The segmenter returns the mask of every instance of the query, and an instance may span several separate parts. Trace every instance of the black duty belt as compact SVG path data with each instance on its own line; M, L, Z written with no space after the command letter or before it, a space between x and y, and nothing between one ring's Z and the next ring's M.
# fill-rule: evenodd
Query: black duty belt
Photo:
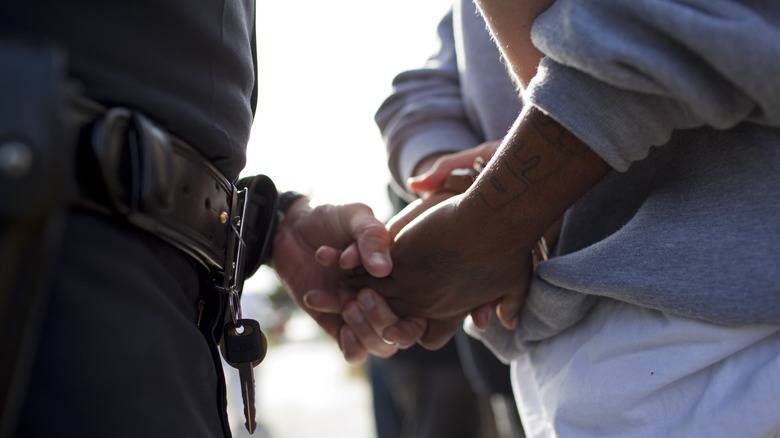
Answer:
M277 192L270 179L260 174L232 183L193 148L161 128L139 112L124 108L107 109L96 103L71 94L73 82L66 75L66 54L58 47L12 39L0 35L0 200L0 249L4 257L0 274L0 375L0 436L14 436L43 326L65 217L72 197L74 166L78 192L73 203L120 217L174 245L206 267L221 295L207 294L202 330L211 344L223 334L236 346L226 358L241 366L242 388L249 388L253 374L244 372L246 366L255 366L265 352L258 323L241 317L239 298L242 280L264 261L276 216ZM254 428L253 401L248 392L245 403L250 431ZM229 435L222 388L221 413L224 431ZM228 309L232 320L222 327ZM74 145L74 134L80 132L78 144ZM239 326L258 330L240 330Z
M103 110L96 102L78 101L78 114L84 122L80 137L76 170L79 190L78 202L108 213L125 217L127 221L155 235L177 247L212 271L219 272L244 272L245 257L249 257L252 264L264 260L267 244L272 237L277 197L276 189L270 179L261 175L240 180L235 186L218 169L191 146L163 129L143 114L120 106ZM249 254L241 249L248 245ZM253 273L259 264L250 267Z
M143 114L126 108L116 107L102 111L94 105L87 105L83 114L99 114L97 118L85 117L77 149L76 179L81 202L110 214L122 216L130 223L153 234L175 246L208 268L212 279L226 306L218 305L226 314L219 315L220 310L202 330L223 338L223 356L228 363L242 370L240 374L247 430L251 433L255 428L254 379L251 369L264 358L266 345L259 323L242 317L240 298L243 283L267 258L276 222L278 198L275 186L268 177L261 175L244 178L234 184L197 151L180 139L168 133ZM221 317L225 325L213 325Z

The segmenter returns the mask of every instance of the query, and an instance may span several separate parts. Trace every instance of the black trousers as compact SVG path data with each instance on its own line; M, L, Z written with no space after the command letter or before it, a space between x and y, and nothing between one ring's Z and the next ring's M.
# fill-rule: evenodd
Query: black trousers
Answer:
M198 270L193 261L168 244L121 221L87 212L73 212L69 217L63 245L28 393L19 425L18 437L218 437L227 434L224 413L224 380L213 340L198 328L198 306L202 293Z

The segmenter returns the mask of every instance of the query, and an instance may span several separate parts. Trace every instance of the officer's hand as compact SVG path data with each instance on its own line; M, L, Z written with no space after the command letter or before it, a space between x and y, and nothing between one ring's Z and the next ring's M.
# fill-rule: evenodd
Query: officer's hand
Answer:
M283 284L295 302L313 318L328 334L337 339L344 322L340 313L324 313L305 306L303 295L314 289L329 291L344 305L356 296L357 290L345 286L337 280L346 273L323 266L316 261L315 255L318 248L322 246L341 250L355 242L363 269L372 276L385 277L393 270L390 255L391 237L381 221L377 220L369 206L362 204L322 205L312 209L306 198L301 198L292 204L280 224L274 240L272 264Z

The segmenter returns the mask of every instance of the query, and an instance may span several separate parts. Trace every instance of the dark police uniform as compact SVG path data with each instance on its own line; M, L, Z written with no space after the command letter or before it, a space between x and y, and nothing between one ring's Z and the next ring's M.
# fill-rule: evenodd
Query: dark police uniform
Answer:
M224 381L213 336L217 318L212 310L202 266L176 248L118 218L74 208L69 212L36 358L31 372L30 387L19 416L18 437L60 436L207 437L230 435L225 410ZM217 167L229 181L234 181L245 163L245 150L253 117L256 75L253 57L254 9L253 0L97 0L3 0L0 4L0 37L57 43L67 54L69 75L79 83L85 96L110 107L116 105L138 110L192 146Z

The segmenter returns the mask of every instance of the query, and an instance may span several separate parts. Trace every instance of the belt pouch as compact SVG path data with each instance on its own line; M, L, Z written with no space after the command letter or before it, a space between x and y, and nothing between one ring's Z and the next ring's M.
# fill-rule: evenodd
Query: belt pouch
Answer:
M246 204L244 222L245 232L243 238L247 248L245 257L240 261L239 272L243 272L243 279L250 278L259 268L262 264L268 262L276 225L277 215L278 193L276 187L271 179L265 175L260 174L239 179L236 184L237 188L246 190L245 200Z
M60 246L65 217L65 204L73 189L72 174L75 146L75 123L69 122L65 53L50 45L39 45L0 38L0 153L0 350L3 358L0 362L0 437L13 436L18 415L23 404L31 367L36 352L51 280L51 272Z

